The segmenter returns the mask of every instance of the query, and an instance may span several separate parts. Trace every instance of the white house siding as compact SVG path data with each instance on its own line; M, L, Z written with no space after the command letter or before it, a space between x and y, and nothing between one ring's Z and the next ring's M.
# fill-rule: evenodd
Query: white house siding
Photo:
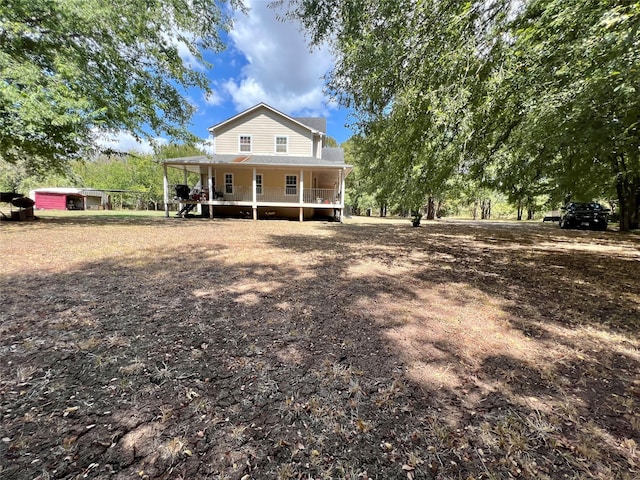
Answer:
M233 187L244 186L252 186L252 170L244 168L239 168L232 164L227 165L219 165L212 168L212 174L215 191L223 191L225 188L226 174L233 174ZM208 182L207 173L201 173L201 181L203 185L207 186Z
M313 142L313 147L314 151L313 152L313 156L317 158L321 158L322 154L322 141L320 136L316 136Z
M215 179L215 187L217 191L223 191L225 186L225 174L233 174L233 187L251 187L253 179L253 168L247 168L237 167L233 165L228 165L224 166L218 166L211 171ZM275 169L271 167L256 166L256 174L263 175L263 188L284 188L285 184L285 177L288 175L296 175L299 188L301 184L300 173L300 168L294 167L279 167ZM318 175L309 169L304 169L304 188L308 189L313 187L313 178ZM317 188L334 188L334 183L324 185L321 181ZM202 174L201 182L206 188L207 182L206 174ZM331 172L332 177L338 178L338 173Z
M284 188L285 184L285 176L290 175L296 175L299 188L301 184L300 173L300 169L293 168L289 169L267 170L261 170L259 167L256 171L257 174L263 174L263 187L267 188L278 187ZM304 188L307 189L312 187L311 171L305 169L304 174Z
M320 151L316 146L314 150L314 141L312 132L303 126L285 119L267 109L263 108L250 113L224 125L215 132L216 154L234 154L239 153L239 135L249 135L252 139L252 154L275 155L275 136L288 136L288 150L287 155L294 156L315 156L320 157Z

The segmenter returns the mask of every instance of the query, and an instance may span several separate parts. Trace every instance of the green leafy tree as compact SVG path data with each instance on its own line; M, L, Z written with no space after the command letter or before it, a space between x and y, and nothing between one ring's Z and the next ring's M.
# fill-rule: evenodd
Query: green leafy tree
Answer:
M165 145L158 146L155 150L154 157L158 160L186 157L205 155L205 152L197 146L188 144L181 143L181 144L172 142Z
M59 187L82 186L80 180L75 173L77 161L73 161L66 165L63 171L54 170L50 171L45 170L34 172L28 168L27 162L22 159L14 163L4 162L0 161L0 191L11 191L27 195L30 190L41 187Z
M345 202L350 208L352 213L356 215L361 215L367 209L373 207L373 202L368 203L366 198L367 194L365 180L360 173L357 158L353 153L353 144L354 140L352 137L341 145L345 153L345 162L353 166L352 170L345 180Z
M479 1L457 2L394 0L300 0L291 2L290 15L300 19L314 42L331 41L339 59L328 80L329 89L341 103L355 110L371 167L367 173L386 195L411 197L436 190L445 176L460 174L481 181L488 171L496 172L493 181L515 203L531 209L541 195L556 199L617 196L621 217L620 230L637 227L640 195L640 144L638 131L640 114L640 3L621 0L579 0Z
M327 147L338 147L338 144L334 137L328 136L326 138L326 142L325 142Z
M355 110L360 136L356 151L361 160L360 173L368 179L370 191L376 190L379 201L395 205L401 210L417 210L427 203L427 218L435 216L437 200L443 198L458 178L469 153L467 145L474 132L472 123L474 99L483 97L476 93L486 73L487 56L479 53L492 48L489 40L490 26L500 21L504 2L457 2L377 0L365 2L358 0L321 0L312 2L303 0L293 3L291 15L301 20L310 33L313 42L330 41L339 54L337 64L328 80L329 89L341 103Z
M494 72L494 89L487 90L486 105L493 104L483 115L487 120L485 128L493 137L493 148L509 160L502 165L505 183L515 185L513 171L523 171L522 179L532 181L526 174L535 171L543 189L555 200L605 198L617 195L621 216L620 230L637 227L640 187L640 139L638 133L638 120L640 114L638 66L640 62L638 31L640 24L640 4L620 1L575 1L538 0L528 2L522 12L510 25L507 45L503 52L504 69Z
M74 162L72 171L78 185L103 190L121 190L129 192L137 208L145 208L150 203L156 208L163 200L163 170L161 162L163 159L203 155L203 151L192 145L170 143L159 147L155 155L141 154L134 152L124 155L104 155L92 160ZM168 172L171 184L183 183L184 179L182 172L174 169Z
M183 61L179 50L186 49L195 61L204 64L202 51L223 49L222 32L230 27L231 7L243 8L240 0L149 0L144 2L88 0L5 0L0 7L0 159L12 163L23 160L28 170L62 169L69 159L81 157L94 147L94 138L97 131L129 131L137 138L151 139L158 134L195 142L186 127L194 109L184 96L185 88L196 87L209 91L206 73Z
M21 163L11 164L4 162L0 162L0 191L7 192L23 193L23 179L28 176L25 167Z

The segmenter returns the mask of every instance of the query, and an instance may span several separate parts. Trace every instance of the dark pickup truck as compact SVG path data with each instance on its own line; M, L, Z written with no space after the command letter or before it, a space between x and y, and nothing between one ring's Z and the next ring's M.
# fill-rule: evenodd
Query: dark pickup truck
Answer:
M598 203L594 202L571 202L562 208L563 212L560 219L559 224L562 229L575 228L583 228L595 230L605 230L607 229L610 210L603 207Z

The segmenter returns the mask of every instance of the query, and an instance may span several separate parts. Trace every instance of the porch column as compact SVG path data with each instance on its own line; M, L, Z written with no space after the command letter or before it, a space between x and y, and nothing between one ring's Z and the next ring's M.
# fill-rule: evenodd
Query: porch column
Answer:
M300 171L300 177L299 188L300 186L299 199L300 205L301 205L299 209L299 221L302 222L304 221L304 207L303 209L302 205L304 202L304 171L302 168Z
M167 219L169 216L169 206L168 201L169 191L169 187L167 169L167 165L163 163L163 194L164 198L165 216Z
M256 188L257 190L256 173L256 168L254 167L252 171L252 216L254 221L258 220L257 219L257 193Z
M212 202L214 199L214 188L212 174L212 167L208 165L208 183L209 199L208 197L209 203L209 219L213 219L213 208Z
M183 168L183 183L184 185L188 185L188 175L187 170L185 165ZM178 212L182 211L182 209L186 204L183 203L183 199L179 199L178 202Z
M345 204L344 196L345 194L345 172L344 167L340 172L341 187L340 194L340 221L342 224L343 220L343 216Z

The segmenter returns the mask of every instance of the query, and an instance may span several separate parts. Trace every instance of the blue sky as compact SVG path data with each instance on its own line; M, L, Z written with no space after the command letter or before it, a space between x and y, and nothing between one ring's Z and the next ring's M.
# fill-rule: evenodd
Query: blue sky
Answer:
M236 14L233 30L229 33L226 50L219 54L207 53L204 58L213 65L207 70L184 51L182 59L194 68L207 72L213 94L206 98L203 91L193 89L186 93L189 101L198 108L192 120L191 132L206 141L208 133L207 128L220 122L262 101L290 116L318 116L327 118L327 134L336 139L339 144L348 139L353 133L344 125L348 122L347 112L334 103L323 93L324 85L323 76L332 68L334 59L327 48L310 50L304 35L297 24L290 22L285 23L277 19L277 12L267 7L271 0L244 0L249 10L247 14ZM150 144L137 144L128 133L122 132L109 142L100 142L119 149L150 152ZM160 143L167 140L159 138Z

